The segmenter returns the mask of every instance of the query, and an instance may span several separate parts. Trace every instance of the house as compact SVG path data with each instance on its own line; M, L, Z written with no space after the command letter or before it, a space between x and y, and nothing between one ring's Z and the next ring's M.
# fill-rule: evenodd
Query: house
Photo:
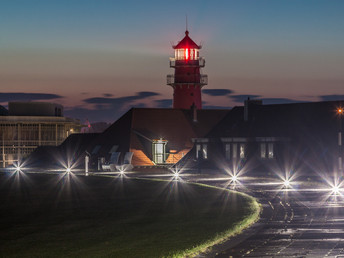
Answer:
M137 168L141 167L168 166L176 163L193 148L192 138L197 138L205 136L213 127L217 123L224 117L228 110L197 110L153 108L132 108L106 130L95 138L89 145L86 150L90 155L90 166L95 168L109 162L114 153L118 153L118 157L117 163L122 164L128 162ZM133 153L129 160L125 160L126 153Z
M342 115L340 111L344 101L335 101L287 104L263 105L261 101L253 100L246 100L244 106L236 107L229 111L221 121L204 137L193 138L194 148L175 166L186 169L216 169L224 170L232 174L249 171L265 173L270 172L293 173L298 170L307 173L331 173L335 171L342 172L342 150L341 145Z

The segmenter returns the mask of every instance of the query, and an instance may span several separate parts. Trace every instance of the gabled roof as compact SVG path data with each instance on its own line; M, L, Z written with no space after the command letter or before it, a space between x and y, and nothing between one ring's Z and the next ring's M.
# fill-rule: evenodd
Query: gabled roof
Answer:
M291 137L296 138L308 137L313 134L326 136L330 132L335 132L338 128L338 117L336 114L336 108L340 106L344 101L329 101L325 102L318 102L300 103L286 104L264 105L256 105L249 107L249 117L248 121L244 121L244 107L234 107L209 133L207 137L281 137Z
M168 150L176 151L176 153L183 152L184 154L193 147L192 138L197 138L202 137L221 119L230 110L197 110L197 122L193 122L192 110L176 109L152 108L133 108L124 115L96 138L92 142L88 148L88 152L91 152L97 144L101 146L97 155L105 157L109 155L109 151L114 144L119 146L118 152L134 152L133 163L135 163L135 158L139 155L145 155L145 165L153 165L147 163L147 158L152 159L152 141L160 138L168 141Z
M4 107L0 105L0 116L8 116L8 110Z
M175 49L183 49L187 48L196 49L201 49L201 46L196 44L188 35L189 35L189 33L186 29L185 33L185 37L176 45L172 47Z

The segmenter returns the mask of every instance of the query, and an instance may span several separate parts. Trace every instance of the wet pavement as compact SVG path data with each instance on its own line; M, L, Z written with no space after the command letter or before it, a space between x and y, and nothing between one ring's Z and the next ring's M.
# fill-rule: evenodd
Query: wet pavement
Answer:
M262 204L263 210L260 220L252 227L246 230L241 234L230 239L226 242L213 247L212 250L199 256L200 257L344 257L344 198L341 193L334 193L327 185L307 186L307 183L303 186L290 187L286 188L277 183L273 184L266 184L258 181L259 179L252 178L246 182L237 186L236 190L243 192L255 197ZM212 183L208 180L205 180L210 184L221 186L220 182ZM227 186L231 189L232 185Z

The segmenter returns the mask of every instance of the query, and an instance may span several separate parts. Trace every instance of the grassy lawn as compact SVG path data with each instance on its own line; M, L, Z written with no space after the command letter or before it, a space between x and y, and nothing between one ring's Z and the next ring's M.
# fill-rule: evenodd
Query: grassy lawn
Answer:
M200 245L222 234L231 229L238 228L242 220L247 218L255 212L255 203L245 196L230 192L202 186L177 182L163 182L133 179L119 178L92 177L30 174L11 176L7 174L0 174L0 257L157 257L179 255L185 255L184 251Z

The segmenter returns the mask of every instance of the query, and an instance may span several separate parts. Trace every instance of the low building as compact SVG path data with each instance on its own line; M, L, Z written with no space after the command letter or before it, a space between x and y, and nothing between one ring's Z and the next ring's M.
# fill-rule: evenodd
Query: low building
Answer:
M145 167L164 166L177 163L193 147L192 138L198 137L202 137L207 134L216 123L218 123L229 110L198 110L151 108L133 108L125 114L91 142L86 150L90 155L91 166L96 168L102 160L106 163L111 162L111 157L113 153L118 153L116 160L119 164L129 162L125 160L126 153L132 153L131 159L130 163L135 167Z
M132 108L102 133L94 134L86 138L81 134L75 134L67 139L61 146L54 148L41 148L31 155L30 160L36 166L42 166L42 162L38 162L44 155L44 159L54 160L52 157L59 157L63 156L65 160L73 160L70 166L82 168L84 165L85 155L89 155L89 168L94 171L107 169L114 170L119 166L127 164L136 168L140 168L169 167L176 163L192 149L193 145L192 138L203 137L220 121L229 110L216 110L212 109L206 110L189 109L139 108ZM65 157L67 153L71 153L68 157ZM52 160L51 164L58 163ZM71 141L76 143L69 144ZM47 152L49 157L46 156Z
M5 167L19 161L27 156L31 153L39 146L56 146L60 144L71 134L80 131L81 125L79 120L68 118L63 116L63 106L58 104L41 102L9 102L9 108L7 112L2 106L0 114L0 144L1 148L0 161L0 166L4 168Z
M322 173L326 174L341 173L343 169L342 136L342 106L344 101L334 101L268 105L264 105L260 102L247 100L244 106L233 108L205 137L193 138L194 148L176 165L185 169L221 169L233 174L249 171L261 172L267 175L270 172L278 172L292 174L298 170L308 173Z

